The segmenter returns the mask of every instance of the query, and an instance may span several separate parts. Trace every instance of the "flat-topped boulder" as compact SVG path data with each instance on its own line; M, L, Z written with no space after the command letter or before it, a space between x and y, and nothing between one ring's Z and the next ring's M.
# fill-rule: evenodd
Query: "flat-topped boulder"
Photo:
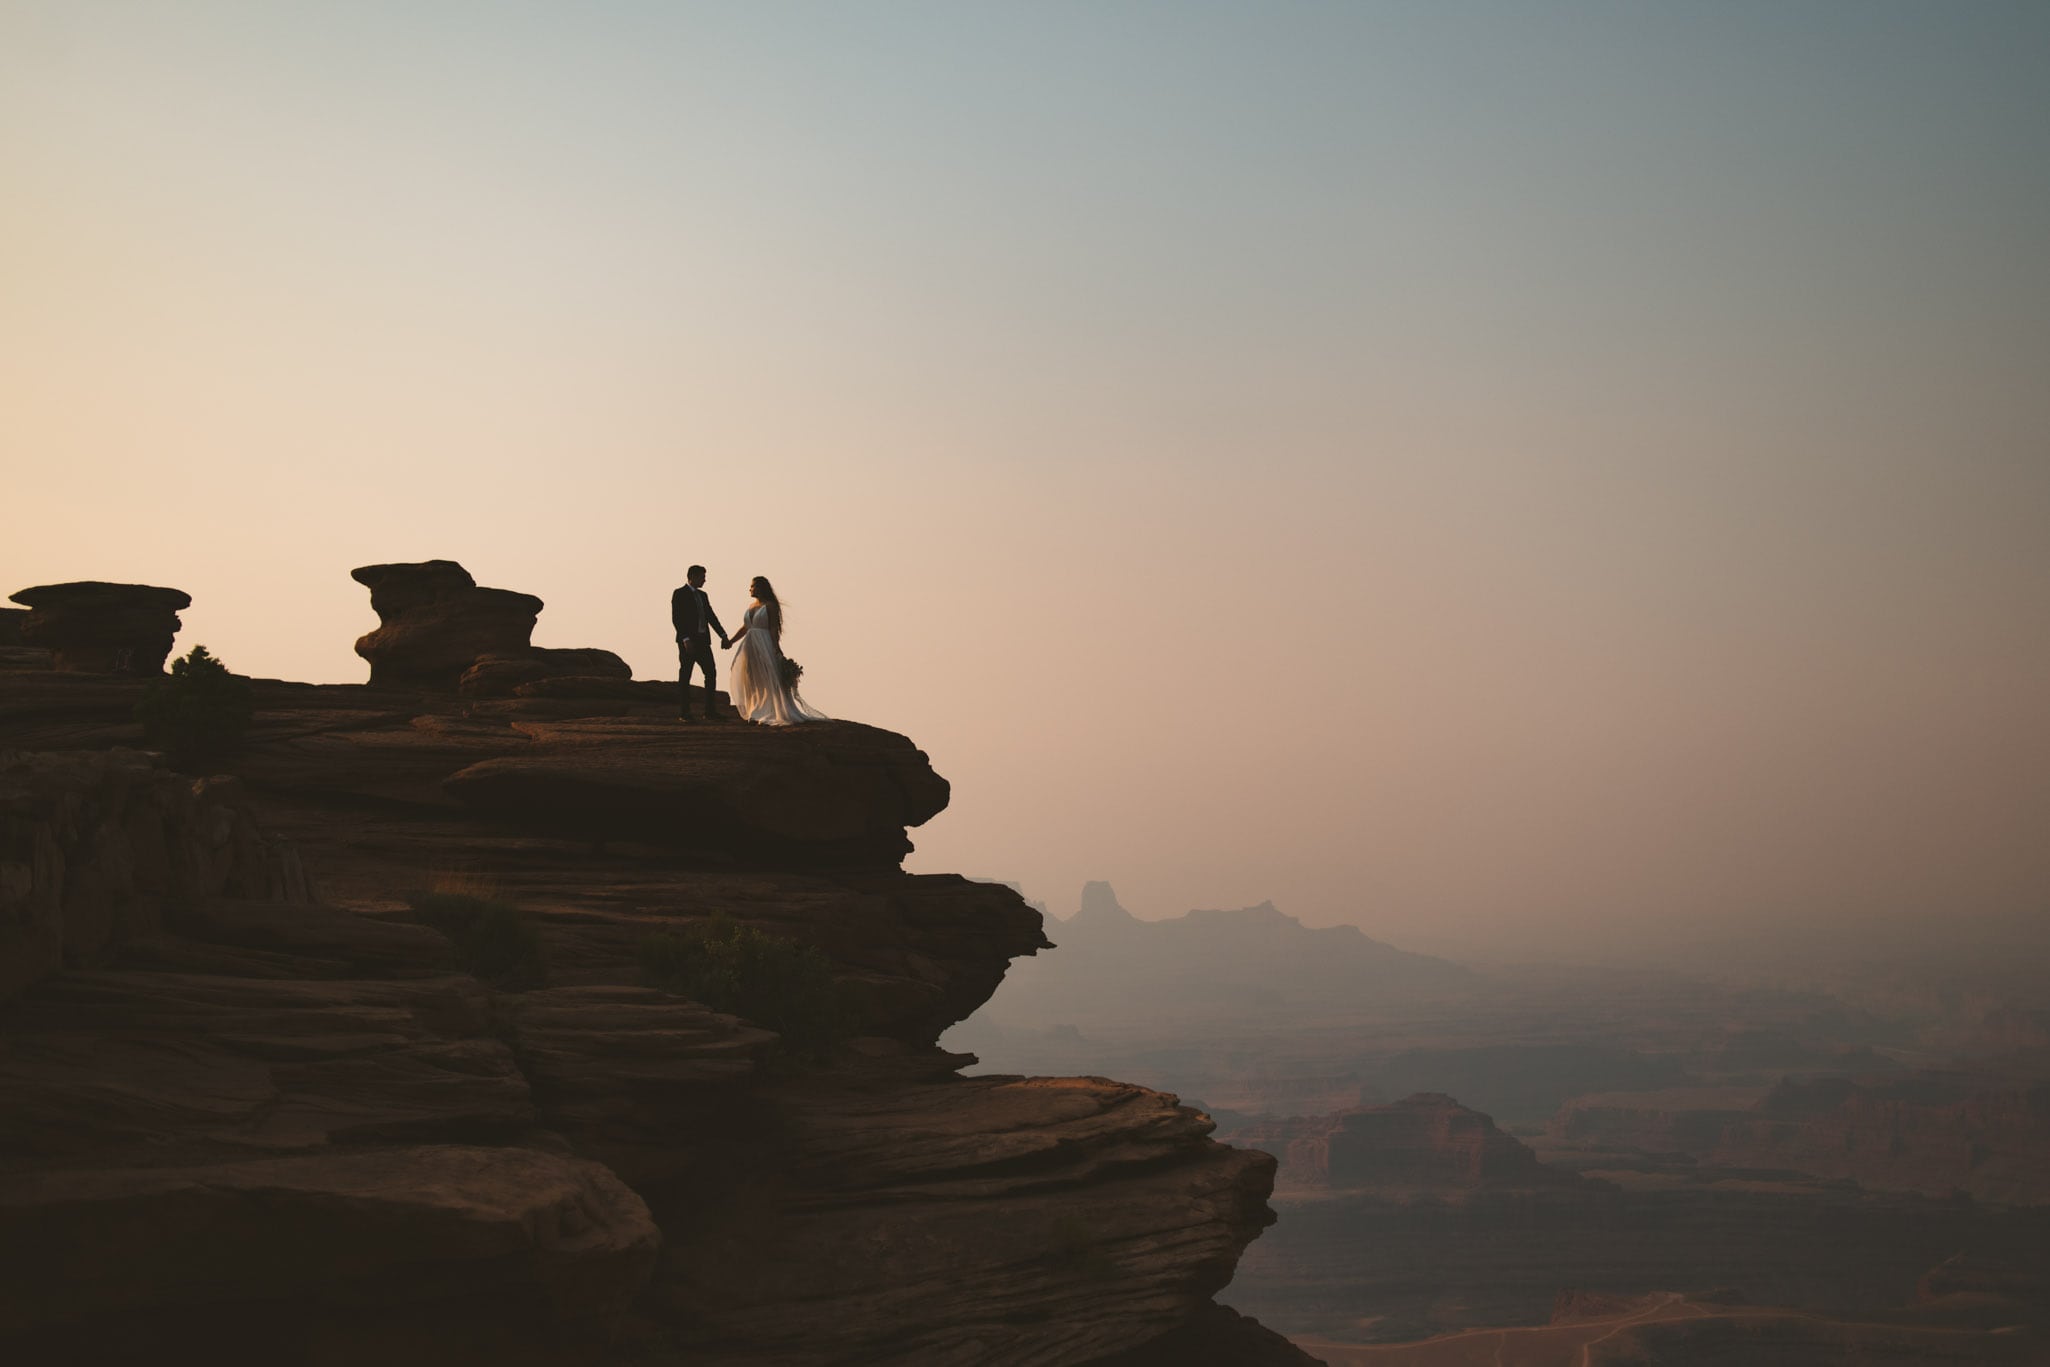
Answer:
M534 595L478 586L467 570L450 560L359 566L351 577L368 587L381 625L357 640L355 651L371 665L371 685L455 693L469 667L486 655L525 655L531 650L530 637L544 602Z
M10 599L30 610L11 627L16 639L0 644L50 650L52 667L58 671L159 674L182 624L177 614L192 603L190 595L180 590L156 586L95 581L80 581L31 587L12 594Z
M531 742L518 753L473 764L445 779L445 791L476 812L530 830L582 839L631 841L715 856L725 861L783 867L894 867L910 849L904 828L920 825L945 808L950 789L921 751L902 735L854 723L830 722L783 728L723 724L683 726L672 720L620 717L513 723Z

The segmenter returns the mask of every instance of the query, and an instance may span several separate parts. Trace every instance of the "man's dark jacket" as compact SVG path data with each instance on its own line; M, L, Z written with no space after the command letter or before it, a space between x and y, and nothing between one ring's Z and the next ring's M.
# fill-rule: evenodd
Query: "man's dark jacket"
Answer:
M675 589L672 594L672 621L678 643L706 637L708 628L724 640L728 635L716 615L705 592L686 584Z

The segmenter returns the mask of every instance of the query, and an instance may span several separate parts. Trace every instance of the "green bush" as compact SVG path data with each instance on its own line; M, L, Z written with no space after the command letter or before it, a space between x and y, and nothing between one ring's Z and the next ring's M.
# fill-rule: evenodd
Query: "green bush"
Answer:
M502 990L524 990L546 986L548 978L545 953L537 917L501 901L467 893L435 891L409 897L407 904L429 924L447 934L455 944L460 965L479 980Z
M777 1032L792 1055L823 1063L855 1027L858 1017L843 985L835 980L832 963L820 949L720 917L681 930L657 932L642 943L640 958L646 983Z
M232 673L200 644L188 654L172 662L168 676L152 681L135 710L149 743L162 749L176 767L189 768L214 761L233 751L240 744L254 713L250 681Z

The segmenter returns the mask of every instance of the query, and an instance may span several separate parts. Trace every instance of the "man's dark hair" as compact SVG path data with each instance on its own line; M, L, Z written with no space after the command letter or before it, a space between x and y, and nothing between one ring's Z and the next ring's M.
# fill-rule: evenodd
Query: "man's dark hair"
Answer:
M687 568L686 577L693 575L701 574L705 572L705 567L701 565L693 565Z

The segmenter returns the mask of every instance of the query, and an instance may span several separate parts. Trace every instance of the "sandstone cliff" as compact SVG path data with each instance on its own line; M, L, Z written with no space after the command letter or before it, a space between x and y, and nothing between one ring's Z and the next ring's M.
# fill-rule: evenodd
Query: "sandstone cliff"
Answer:
M773 732L735 724L678 728L673 688L522 655L524 623L446 567L421 601L385 601L369 657L405 687L258 683L256 727L224 778L182 778L135 751L137 682L91 671L0 671L0 1093L0 1356L9 1361L349 1363L1124 1364L1309 1361L1277 1337L1210 1302L1270 1215L1271 1158L1214 1143L1209 1119L1163 1094L1098 1078L963 1077L934 1040L988 998L1013 958L1047 949L1038 914L1004 887L900 871L906 831L945 807L949 789L907 739L847 722ZM647 984L640 959L649 937L716 918L816 947L846 994L852 1029L823 1065L798 1058L771 1031ZM485 973L428 910L434 890L481 891L533 918L539 972L517 981ZM358 575L389 600L417 566ZM460 642L434 640L440 619L465 622Z

